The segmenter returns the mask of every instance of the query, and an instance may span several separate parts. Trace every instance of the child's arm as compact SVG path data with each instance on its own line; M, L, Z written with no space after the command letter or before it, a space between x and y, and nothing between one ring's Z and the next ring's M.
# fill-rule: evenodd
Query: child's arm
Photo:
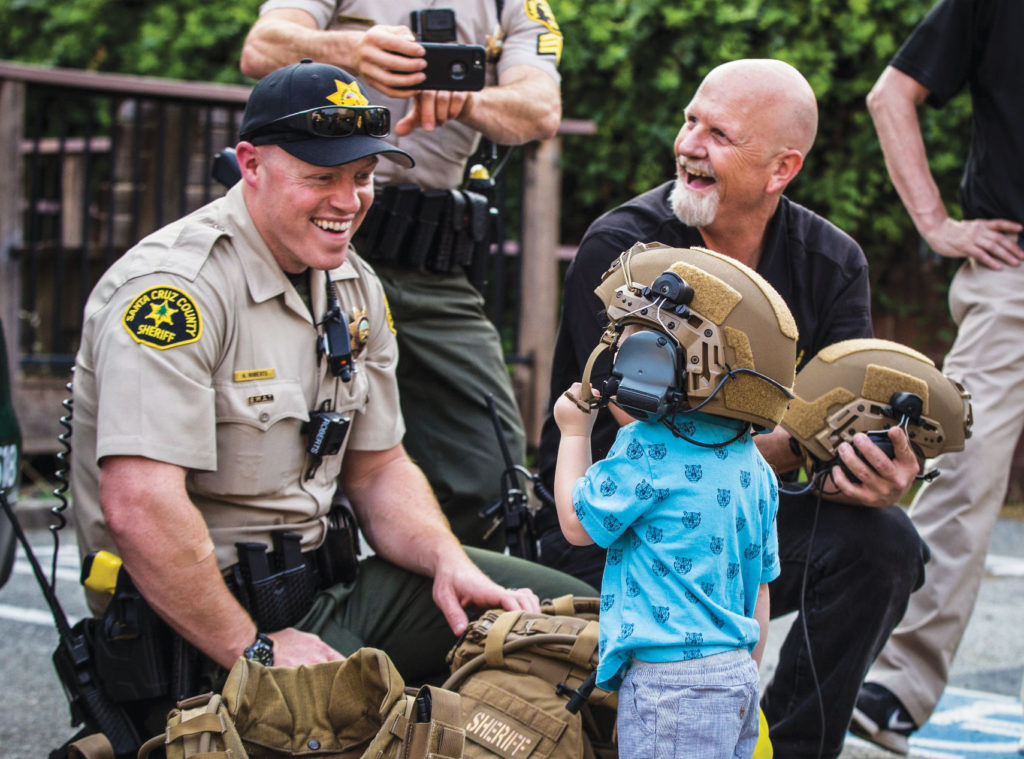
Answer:
M759 639L752 653L755 663L760 667L763 654L767 640L770 612L770 608L769 587L767 583L760 583L757 598L755 603L754 616L758 623L760 630Z
M573 503L573 490L578 479L583 476L592 462L590 437L597 414L584 412L569 398L563 394L556 402L554 408L554 417L561 433L554 481L555 499L560 526L567 541L574 545L588 545L594 542L585 530L576 515ZM580 397L581 383L574 383L569 392L576 397Z

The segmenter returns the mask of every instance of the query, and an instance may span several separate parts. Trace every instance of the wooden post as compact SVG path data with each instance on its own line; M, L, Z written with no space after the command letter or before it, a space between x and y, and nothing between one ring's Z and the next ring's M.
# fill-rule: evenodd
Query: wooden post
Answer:
M21 162L20 147L22 138L25 100L25 83L0 78L0 187L8 188L0 193L0 316L2 320L12 382L17 378L21 352L19 339L20 277L13 251L23 246L23 234L20 203L22 199Z
M556 137L545 141L532 143L526 147L523 175L523 223L521 261L519 336L519 353L529 359L529 363L519 365L515 373L515 380L528 446L537 447L547 407L549 385L558 314L558 253L561 183L560 158L560 138Z
M85 180L85 157L80 153L67 151L64 156L64 162L62 168L61 199L61 219L62 245L65 249L86 248L84 237L84 220L82 210L82 199L86 191Z

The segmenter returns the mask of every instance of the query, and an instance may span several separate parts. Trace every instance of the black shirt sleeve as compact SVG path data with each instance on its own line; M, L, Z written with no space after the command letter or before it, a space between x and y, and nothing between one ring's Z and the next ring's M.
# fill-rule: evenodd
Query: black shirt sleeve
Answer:
M849 339L871 337L873 333L871 322L868 271L866 266L844 272L830 281L822 299L819 322L810 348L812 352L802 358L804 363L823 348L840 341Z
M784 197L769 229L766 245L758 271L779 293L787 303L799 329L797 353L798 370L824 347L842 340L872 336L868 264L862 249L851 237L823 218Z
M976 28L982 21L978 12L979 0L944 0L940 0L914 30L892 60L891 65L914 79L929 90L928 105L941 107L966 85L976 62L975 42L981 38ZM991 0L980 0L984 4Z

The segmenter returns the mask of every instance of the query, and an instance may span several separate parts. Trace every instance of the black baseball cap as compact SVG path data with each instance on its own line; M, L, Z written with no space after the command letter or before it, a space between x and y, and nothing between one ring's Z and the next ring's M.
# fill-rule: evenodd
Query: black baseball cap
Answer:
M319 166L336 166L378 154L409 167L415 164L410 154L379 138L387 134L389 117L375 119L376 130L325 135L301 127L306 115L323 109L327 111L352 108L357 113L363 108L368 117L381 114L382 106L372 106L366 98L358 81L342 69L306 58L299 62L273 71L257 83L251 93L244 111L240 131L240 139L258 144L275 144L302 161Z

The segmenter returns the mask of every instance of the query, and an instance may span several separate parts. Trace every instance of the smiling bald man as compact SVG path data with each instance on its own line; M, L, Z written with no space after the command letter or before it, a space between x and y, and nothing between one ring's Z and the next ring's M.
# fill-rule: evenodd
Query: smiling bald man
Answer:
M798 367L824 347L845 339L872 336L867 260L857 243L827 220L784 196L785 189L801 170L817 131L817 108L813 89L797 69L780 60L737 60L711 69L684 110L685 119L672 146L675 178L602 215L589 228L565 277L562 318L554 355L550 398L555 399L582 376L586 361L605 328L603 305L593 291L612 261L636 242L659 242L672 247L704 246L753 267L783 296L799 328ZM865 465L847 443L839 454L860 481L858 485L836 466L833 483L817 505L817 493L781 495L778 516L781 576L770 585L772 616L800 611L781 652L779 665L761 700L777 755L788 759L839 755L860 684L879 647L901 617L913 589L921 583L926 550L905 514L893 505L911 485L919 467L902 430L890 431L896 455L891 460L862 434L853 441L874 469ZM569 546L561 536L553 507L543 513L542 561L599 585L605 556L599 548ZM794 479L802 460L791 450L789 433L780 429L756 438L760 450L783 479ZM539 459L542 477L551 488L559 441L558 428L550 415L543 429ZM594 460L605 458L620 425L609 410L603 410L595 425L591 443ZM610 371L606 357L591 370L597 388ZM810 667L814 663L825 713L821 711ZM809 562L805 603L801 603L804 567ZM804 621L810 633L810 650L803 637Z

